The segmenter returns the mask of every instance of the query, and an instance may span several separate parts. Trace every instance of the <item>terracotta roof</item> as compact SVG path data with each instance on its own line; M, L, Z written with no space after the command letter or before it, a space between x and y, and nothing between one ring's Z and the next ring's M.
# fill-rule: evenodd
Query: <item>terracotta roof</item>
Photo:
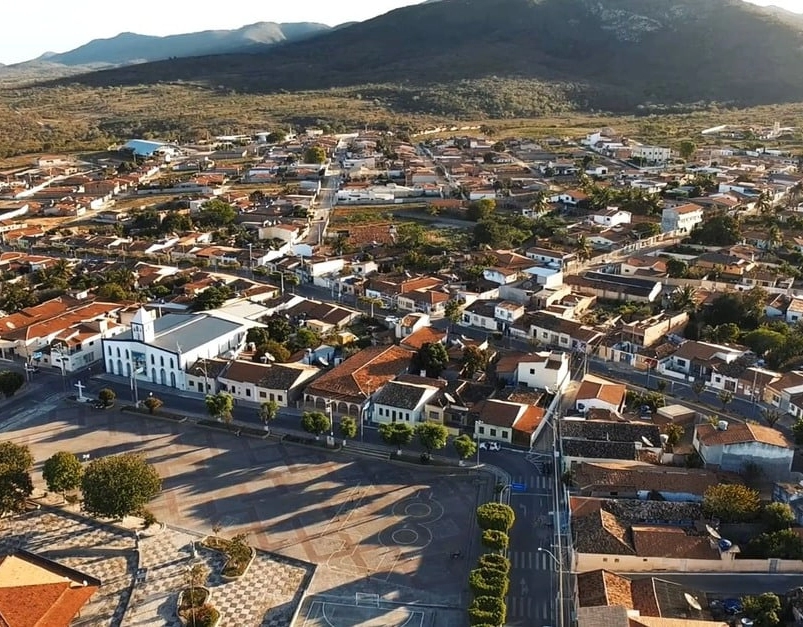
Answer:
M711 541L707 535L688 535L685 530L679 527L643 525L631 528L636 555L647 557L665 557L671 559L692 559L715 560L720 559L719 549L711 547Z
M629 619L629 627L728 627L728 623L720 621L715 621L674 618L670 618L647 616L641 616Z
M487 399L476 404L474 408L479 420L488 425L507 428L512 428L517 420L525 410L526 406L518 403L514 403L493 399Z
M626 385L620 384L612 383L597 379L585 378L581 384L576 396L577 401L592 399L596 399L618 407L623 403L626 393Z
M0 623L5 627L67 627L85 603L98 589L100 581L74 570L29 553L22 551L14 555L4 556L0 561Z
M581 607L618 605L634 610L631 587L631 581L627 578L605 570L596 570L577 574L577 580L578 602Z
M283 364L267 364L238 360L230 361L228 367L218 376L222 379L244 383L249 383L261 388L284 391L290 390L300 382L312 376L316 369L299 365Z
M440 331L431 327L422 327L400 341L400 345L414 350L418 350L426 343L441 343L447 335L447 331Z
M366 348L326 373L305 389L307 393L316 396L346 400L361 403L374 392L408 368L413 353L398 346L380 346Z
M786 448L792 448L791 442L778 430L768 427L751 423L741 423L731 422L724 431L711 424L701 424L697 426L697 439L706 446L724 446L743 443L756 442Z

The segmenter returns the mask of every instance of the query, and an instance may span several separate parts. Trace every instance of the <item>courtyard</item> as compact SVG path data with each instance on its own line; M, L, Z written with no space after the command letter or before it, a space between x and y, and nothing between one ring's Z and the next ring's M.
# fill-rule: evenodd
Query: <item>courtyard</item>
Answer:
M203 429L189 424L175 424L114 411L98 412L82 406L64 405L44 412L4 435L29 446L37 462L33 480L41 487L40 463L62 449L93 458L125 452L139 452L155 465L163 479L163 491L149 506L158 519L188 533L209 534L216 525L224 537L246 532L250 545L288 558L318 565L296 625L346 627L353 625L464 625L468 594L466 576L477 550L474 510L491 492L487 478L335 453Z

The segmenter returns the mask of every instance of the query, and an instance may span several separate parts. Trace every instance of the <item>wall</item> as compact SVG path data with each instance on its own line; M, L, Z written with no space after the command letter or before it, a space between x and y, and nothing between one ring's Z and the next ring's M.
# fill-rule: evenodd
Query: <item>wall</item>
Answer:
M575 553L573 572L586 572L599 569L605 569L615 572L650 572L655 571L678 572L701 572L788 573L803 573L803 560L748 559L704 560L651 557L647 558L635 556L592 554Z

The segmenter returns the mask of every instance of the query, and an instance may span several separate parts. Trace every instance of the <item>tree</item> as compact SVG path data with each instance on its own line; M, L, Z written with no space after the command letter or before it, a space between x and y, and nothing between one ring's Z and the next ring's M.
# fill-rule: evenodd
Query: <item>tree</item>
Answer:
M427 230L420 224L410 222L401 224L396 227L396 240L397 244L408 250L416 249L421 247L426 243L427 235Z
M487 198L475 201L470 204L466 212L467 219L475 222L479 222L487 219L494 215L496 208L496 200Z
M409 424L402 422L396 422L392 423L384 423L379 426L379 433L382 440L387 444L397 447L397 451L400 455L402 446L406 446L412 441L414 434L413 428Z
M790 506L786 503L776 502L765 504L762 514L763 521L771 531L778 531L789 528L794 525L796 521L795 516Z
M433 450L439 450L445 447L448 439L448 430L444 425L433 422L424 422L416 426L415 432L421 444L429 454Z
M252 327L248 329L246 336L246 343L252 344L256 347L268 341L270 337L267 330L263 327Z
M669 277L676 278L682 278L688 273L688 265L685 261L673 257L668 259L666 262L667 273Z
M425 370L428 377L437 378L449 363L449 355L444 345L438 342L432 343L428 342L423 344L414 357L413 360L415 370Z
M509 537L505 532L489 529L482 532L481 543L487 548L501 552L506 551L509 544Z
M81 485L84 469L81 463L73 453L67 452L57 452L45 461L42 471L43 477L50 491L59 493L63 495L68 491L76 489Z
M463 434L453 440L453 445L460 459L464 460L469 458L476 454L477 450L477 444L470 436Z
M780 529L782 530L767 533L763 533L751 539L744 550L745 557L765 559L791 559L798 560L803 559L803 539L792 529Z
M452 299L446 302L444 309L444 316L453 326L461 321L463 308L458 300Z
M512 508L505 504L489 502L477 507L476 514L478 524L481 529L486 530L491 529L508 533L515 521L515 514Z
M23 309L36 304L35 290L31 289L26 278L21 280L12 282L8 281L3 282L2 289L0 289L0 310L8 314L15 313Z
M313 330L305 327L301 327L297 331L292 343L297 349L314 348L319 347L321 343L320 336Z
M108 388L102 388L98 393L98 398L106 407L110 407L114 404L116 397L116 393L112 389Z
M737 342L741 334L741 330L740 326L734 323L728 323L715 326L710 335L710 340L717 343L732 343Z
M796 444L803 444L803 417L796 420L792 427L792 433Z
M741 341L758 355L762 357L770 353L777 351L783 347L787 340L787 335L783 333L765 327L760 327L744 335Z
M729 246L737 243L741 240L740 228L738 220L731 216L725 215L715 216L692 229L690 236L692 243L714 246Z
M10 370L0 371L0 392L7 398L12 397L22 386L25 380L22 374L18 372Z
M192 301L192 309L196 311L202 311L220 308L233 294L231 289L226 286L210 286L197 294Z
M733 401L733 393L728 390L721 390L718 395L718 398L721 403L724 410L727 405Z
M696 152L697 148L696 144L692 141L688 140L684 140L680 142L678 151L681 158L686 161Z
M474 627L482 627L485 625L491 625L496 626L505 624L507 616L506 613L507 609L505 604L504 597L494 596L477 596L469 607L468 611L470 624Z
M273 340L269 340L257 346L254 354L253 361L262 362L263 356L268 355L274 358L274 360L281 363L289 360L291 355L290 351L282 344Z
M259 417L262 422L267 425L277 417L279 409L278 403L274 400L271 400L261 403L259 410Z
M685 432L682 426L677 423L671 423L666 426L665 432L667 436L667 446L672 450L680 442Z
M304 151L303 158L304 163L313 164L321 164L325 162L327 158L326 150L320 146L311 146Z
M163 402L158 397L150 396L144 400L143 403L148 410L152 416L159 408L163 406Z
M781 417L781 412L777 409L773 407L761 408L761 414L764 419L769 427L773 427L778 421Z
M347 439L352 439L357 435L358 427L356 419L350 416L344 415L339 419L339 432L343 440L343 444L345 447Z
M478 561L478 568L485 568L500 571L506 575L510 572L511 566L511 561L502 555L491 553L488 553L481 555Z
M237 211L228 203L220 199L216 198L205 203L195 219L199 226L206 227L222 227L233 223L237 217Z
M741 598L744 615L753 620L754 627L774 627L781 624L781 603L779 597L773 593L763 593L756 596L746 596Z
M125 454L116 456L102 458L92 461L86 469L81 484L85 509L92 515L110 518L120 518L140 512L148 501L155 497L161 489L162 482L154 467L147 463L142 456L133 454Z
M320 435L331 430L331 420L325 413L318 411L308 411L303 413L301 420L301 427L306 432L315 435L316 440L319 439Z
M591 258L593 251L591 244L585 236L586 235L580 235L577 239L575 243L575 251L579 260L585 261Z
M231 423L233 417L232 414L234 407L234 400L231 394L224 392L220 392L213 395L206 395L204 401L208 414L217 420L221 420L227 424Z
M463 364L464 375L468 378L472 378L475 373L484 371L488 364L488 356L487 351L481 349L475 345L468 345L463 350L462 364Z
M699 402L700 398L706 387L704 381L697 380L692 383L691 387L692 391L695 395L697 402Z
M704 494L703 511L707 517L715 517L724 522L745 522L754 520L759 514L761 510L760 496L758 491L739 484L719 484L707 488Z
M30 476L30 472L33 465L33 458L28 447L24 445L19 445L9 441L0 442L0 514L12 512L19 512L24 509L26 499L33 493L33 484Z
M274 316L267 320L266 325L267 334L270 339L276 342L285 343L289 340L292 334L293 330L289 322L283 316Z

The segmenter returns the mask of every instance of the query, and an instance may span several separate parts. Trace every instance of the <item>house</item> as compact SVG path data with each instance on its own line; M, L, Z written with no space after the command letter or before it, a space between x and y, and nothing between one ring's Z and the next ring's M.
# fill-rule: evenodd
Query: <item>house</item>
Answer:
M235 399L255 403L274 401L281 407L291 407L300 396L304 385L320 372L317 368L300 364L261 363L241 360L232 360L216 378L219 388L232 395Z
M450 295L441 289L420 288L403 292L397 296L397 308L402 311L422 312L434 316L443 316L446 303L450 300Z
M631 147L631 158L640 159L647 163L654 164L663 164L671 160L671 149L663 147L651 145L639 145Z
M803 486L799 483L775 483L773 487L772 496L772 501L788 504L792 510L797 525L803 525Z
M614 418L610 420L594 420L579 418L566 418L561 421L561 435L564 454L564 463L570 464L576 461L608 461L618 459L633 461L648 452L654 460L660 460L662 453L662 444L658 426L645 422L626 422L618 421Z
M187 314L170 313L156 318L152 312L140 307L130 322L130 330L102 341L105 368L108 373L180 389L187 389L185 374L188 367L200 359L234 354L243 347L247 331L250 327L263 325L252 321L237 321L230 315L225 319L209 313Z
M682 584L655 577L631 578L605 569L582 572L577 578L577 599L579 608L617 607L627 611L623 627L727 627L725 622L709 622L710 615L706 594ZM608 622L602 620L589 624L595 627L614 627ZM655 617L658 622L639 622ZM690 606L690 598L694 601L695 607Z
M465 326L473 326L494 331L498 331L499 327L499 323L496 318L496 301L478 300L463 308L461 324Z
M755 269L757 265L753 261L737 255L726 254L719 252L707 252L698 256L691 264L696 268L700 268L704 270L715 271L721 274L737 277L741 277Z
M389 382L408 369L413 353L401 347L392 345L365 348L326 372L304 390L304 398L306 406L319 410L331 409L332 413L362 418L373 394Z
M85 573L39 555L23 550L18 550L11 554L0 556L0 624L11 627L26 626L69 627L80 613L82 608L100 588L102 581Z
M689 380L709 380L716 365L733 362L747 351L746 347L736 346L728 346L690 340L685 342L673 353L666 358L658 362L657 370L660 373L677 378L685 377Z
M566 283L585 293L590 293L602 299L624 301L653 303L661 296L663 286L661 282L651 278L634 276L618 275L600 272L590 271L583 274L567 277Z
M783 374L782 376L766 384L764 396L764 401L768 403L782 411L791 413L793 409L801 404L801 397L803 394L803 371L792 371Z
M731 543L721 543L708 535L704 526L701 530L687 526L687 521L700 519L701 515L699 504L682 503L627 501L636 504L618 508L623 502L582 497L570 497L570 511L574 553L572 572L582 573L602 569L611 569L624 572L652 572L656 571L687 572L736 571L736 556L740 551L739 547Z
M551 202L559 202L569 206L576 206L583 202L588 200L589 196L584 192L580 190L567 190L548 199Z
M569 383L570 358L567 352L545 351L527 355L518 362L516 370L516 383L525 385L530 388L554 391L563 391Z
M603 337L602 333L573 320L569 320L546 312L540 311L530 315L526 318L530 328L530 336L540 344L574 352L590 352Z
M706 465L733 472L742 472L746 464L757 464L766 476L778 478L787 476L791 469L795 449L785 435L776 429L752 423L739 423L722 420L715 425L706 423L695 426L693 445Z
M662 210L661 229L662 233L690 233L696 225L702 223L704 214L702 206L692 203L687 203L673 207L666 207Z
M633 255L622 261L619 267L619 274L628 275L644 276L648 277L653 276L666 276L667 272L666 260L662 258L645 255Z
M604 210L595 212L590 215L591 221L595 224L610 228L625 224L630 224L632 216L631 212L621 210L617 207L608 207Z
M514 322L524 315L525 309L523 305L509 301L502 301L494 304L494 317L497 321L499 328L504 331Z
M646 500L658 497L666 501L693 502L702 502L705 491L710 487L718 484L722 481L717 474L709 470L665 466L633 461L607 461L605 462L581 462L573 466L574 483L580 495L590 497Z
M575 397L575 406L578 411L585 413L592 409L605 409L620 415L624 407L627 389L625 385L611 382L592 375L585 375Z
M428 401L445 385L445 381L434 381L422 377L418 377L423 383L414 383L407 380L388 382L377 392L373 396L371 404L371 421L375 423L390 423L401 421L414 425L426 421L425 407ZM426 383L422 381L432 381L432 383Z
M421 313L415 313L406 315L397 322L394 331L396 339L403 339L411 335L417 331L424 328L428 328L430 324L430 318L427 314Z
M530 259L548 264L554 264L560 268L565 268L576 261L576 255L572 253L567 253L560 251L537 247L530 247L525 251L525 255Z
M789 324L794 324L803 319L803 298L799 297L793 297L789 302L785 314L785 319Z
M521 446L530 447L535 442L543 424L544 409L527 404L493 399L486 399L476 404L471 411L471 415L474 419L474 436L478 441L489 440Z
M621 340L640 347L650 347L657 343L666 335L679 332L688 322L689 317L687 312L679 312L673 313L662 312L641 320L635 320L631 322L622 322L620 329Z

